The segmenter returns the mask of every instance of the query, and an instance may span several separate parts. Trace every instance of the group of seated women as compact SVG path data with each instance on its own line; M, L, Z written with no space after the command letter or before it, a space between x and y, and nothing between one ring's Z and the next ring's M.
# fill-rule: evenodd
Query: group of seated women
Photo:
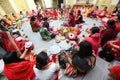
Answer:
M87 37L86 37L82 40L78 38L76 42L78 46L74 46L72 47L74 48L69 51L63 51L59 52L62 54L57 55L59 63L58 65L58 62L52 62L51 58L47 55L47 51L46 50L40 51L38 55L31 54L34 47L33 44L28 41L23 39L24 38L16 37L14 39L8 31L0 31L0 37L2 38L3 42L0 43L0 46L6 50L6 54L2 55L4 63L5 63L4 72L8 80L33 80L39 78L37 79L44 80L58 80L58 73L61 68L65 69L64 70L64 74L71 77L83 76L85 75L95 67L96 57L97 56L99 56L105 60L109 62L113 61L114 60L120 60L120 54L119 56L120 46L120 40L114 40L116 37L119 31L120 17L120 13L118 13L114 10L112 16L114 16L118 18L115 20L111 19L106 22L106 26L105 24L104 27L100 28L95 26L91 28L89 32L91 34ZM32 11L32 15L29 15L28 11L27 13L26 11L26 16L31 19L30 20L30 24L33 32L39 32L43 40L46 40L44 41L50 40L56 36L55 32L50 31L50 27L48 21L50 19L54 19L59 18L59 15L64 15L64 16L69 13L68 20L69 21L63 25L69 27L73 27L76 25L74 24L79 24L84 23L81 10L77 10L77 16L72 9L68 11L65 9L56 10L50 9L49 11L45 9L38 11L38 13L36 13L33 9ZM108 12L107 11L107 7L103 10L99 12L97 6L96 9L92 11L89 15L91 17L100 18L104 18ZM109 69L110 72L113 79L114 78L119 79L119 74L120 66L116 66L114 67ZM7 25L10 26L11 23L8 20L9 20L6 16L7 20ZM100 46L104 49L103 50L99 52L98 50ZM22 12L20 12L21 18L25 17ZM13 14L12 15L17 21L17 17ZM25 55L29 55L29 57L27 56ZM61 58L64 57L64 59ZM42 14L45 13L44 15ZM31 58L32 55L32 60Z

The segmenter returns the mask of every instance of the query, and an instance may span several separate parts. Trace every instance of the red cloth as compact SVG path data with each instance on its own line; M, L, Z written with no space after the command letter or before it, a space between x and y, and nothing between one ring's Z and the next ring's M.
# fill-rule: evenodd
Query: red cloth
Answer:
M92 48L95 52L96 56L98 56L98 50L100 43L101 38L100 37L100 33L96 33L94 34L90 37L86 37L85 40L86 41L90 42L92 46Z
M120 32L120 22L117 22L115 23L117 32Z
M40 25L38 21L37 20L33 22L30 22L31 27L33 32L37 29L40 28Z
M18 20L17 16L15 14L13 15L12 15L15 20Z
M75 25L75 17L73 16L69 16L69 18L68 23L65 23L64 26L65 26L72 27L70 26L74 27Z
M108 28L102 31L101 32L101 45L103 46L106 42L115 38L117 34L117 31L111 28Z
M24 46L27 41L26 40L22 40L21 42L14 40L20 51L22 52L26 49L25 48Z
M68 21L69 26L70 26L74 27L75 25L75 17L74 16L70 16L69 19L69 23Z
M58 15L58 13L55 9L53 15L55 17L59 16Z
M5 64L4 69L4 73L8 79L9 80L34 80L35 79L35 75L33 69L33 67L35 63L34 61L23 61L21 62L13 63L9 64Z
M115 57L120 57L120 52L118 50L114 49L112 49L113 52ZM120 47L120 40L116 40L118 41L114 42L114 44Z
M100 11L100 12L98 16L98 18L102 18L106 16L107 13L108 15L108 11L107 10L104 10Z
M3 45L7 51L16 51L15 47L14 46L11 42L9 38L7 33L5 32L0 32L0 36L2 37L3 41Z
M109 69L110 73L111 72L113 76L117 78L119 80L120 80L120 65L116 65L118 66L115 66Z

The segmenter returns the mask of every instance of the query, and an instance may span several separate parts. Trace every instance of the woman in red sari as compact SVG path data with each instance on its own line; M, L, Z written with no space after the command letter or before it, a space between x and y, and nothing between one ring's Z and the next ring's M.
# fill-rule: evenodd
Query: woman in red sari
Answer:
M107 16L105 15L108 14L107 7L106 7L101 11L100 12L97 17L101 19Z
M104 46L110 46L111 48L111 50L116 60L120 60L120 40L112 40L114 41L110 41Z
M75 25L75 18L73 14L73 13L72 11L69 15L69 18L68 23L65 23L64 26L72 27L70 26L74 27Z
M30 22L31 27L33 32L38 32L40 30L40 26L39 21L38 22L36 16L32 16Z
M3 47L4 47L6 51L16 51L20 56L21 54L21 53L19 49L15 43L9 32L3 31L0 30L0 37L2 38L3 42Z
M3 58L4 64L5 62L4 69L4 73L8 80L34 80L35 79L35 75L33 69L33 67L35 63L35 61L27 61L23 59L27 51L27 48L23 53L20 58L17 57L17 53L15 52L8 52Z
M103 45L108 41L116 38L117 33L116 29L115 22L114 20L108 20L107 23L107 28L101 31L101 44L100 42L101 46L105 46Z

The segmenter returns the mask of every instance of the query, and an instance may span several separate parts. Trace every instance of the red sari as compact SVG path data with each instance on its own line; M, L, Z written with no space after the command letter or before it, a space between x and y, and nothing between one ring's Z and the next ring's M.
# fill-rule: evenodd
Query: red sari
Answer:
M35 78L35 73L34 75L33 67L35 63L34 61L21 61L23 62L18 62L9 64L5 64L4 69L4 73L7 78L9 79L7 80L34 80Z
M15 47L14 46L10 40L8 36L7 32L0 32L0 37L2 37L3 43L4 48L8 51L16 51Z
M100 12L98 16L98 18L103 18L107 15L105 14L108 14L108 11L107 10L104 10L100 11Z
M20 42L16 40L14 40L20 51L22 52L26 49L25 48L24 46L27 41L25 40L23 40Z
M120 65L116 65L118 66L115 66L109 69L109 70L112 74L113 76L119 80L120 80Z
M120 32L120 21L118 21L115 23L117 32Z
M113 52L115 57L120 57L120 51L116 49L113 48L112 51ZM113 43L114 44L120 47L120 40L118 40Z
M65 26L72 27L70 26L74 27L75 25L75 17L73 16L69 16L69 18L68 23L65 23L64 26Z

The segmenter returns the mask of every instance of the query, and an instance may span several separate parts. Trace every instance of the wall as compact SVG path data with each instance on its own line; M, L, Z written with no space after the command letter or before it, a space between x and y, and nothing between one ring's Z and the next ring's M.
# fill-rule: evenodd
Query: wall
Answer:
M10 3L12 7L16 13L19 13L19 11L14 1L15 0L9 0Z
M26 11L30 11L30 10L27 5L26 0L21 0L17 1L19 0L14 0L15 4L16 4L19 11L23 11L25 14Z
M10 0L0 0L0 4L3 9L4 10L6 14L11 14L12 12L16 12L15 11L12 6L10 2L8 1Z
M66 0L65 3L65 5L68 5L66 6L70 5L71 7L76 3L73 3L77 1L71 0Z
M53 0L53 6L54 8L58 8L58 0Z
M36 7L36 4L35 6L34 0L26 0L26 2L28 6L28 7L30 10L30 11L34 9L35 11Z
M0 5L0 16L4 16L6 14L2 7Z
M97 6L99 6L99 9L102 10L105 6L109 7L111 3L111 0L98 0Z

